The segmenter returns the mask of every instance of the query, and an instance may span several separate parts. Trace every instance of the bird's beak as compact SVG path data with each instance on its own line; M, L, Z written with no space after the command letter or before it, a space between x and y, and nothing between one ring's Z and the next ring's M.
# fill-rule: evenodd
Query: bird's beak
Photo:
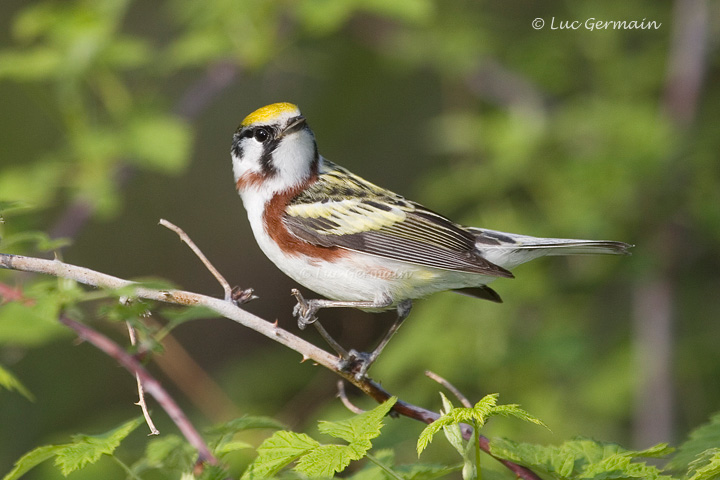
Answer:
M287 126L283 130L280 135L280 137L296 132L303 128L306 124L306 119L302 116L298 116L294 121Z

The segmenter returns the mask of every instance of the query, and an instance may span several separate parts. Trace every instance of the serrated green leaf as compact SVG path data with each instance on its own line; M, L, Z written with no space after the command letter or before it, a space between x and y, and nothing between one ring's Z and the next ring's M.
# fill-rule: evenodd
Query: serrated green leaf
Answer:
M548 428L541 420L529 413L515 404L510 404L506 405L500 405L492 409L490 416L499 416L518 419L541 426Z
M689 439L682 444L668 464L667 468L674 471L683 472L687 470L689 465L705 451L720 445L720 413L712 416L709 422L697 428L690 433Z
M320 446L319 443L307 435L288 431L277 431L257 448L258 455L251 465L248 467L241 478L244 480L248 480L271 477L283 468L310 451Z
M66 447L63 445L46 445L34 449L24 455L16 461L13 470L3 477L3 480L17 480L30 470L44 461L49 459L56 455L60 451Z
M310 451L301 457L295 469L311 478L322 478L333 477L335 473L340 472L346 468L351 461L363 458L365 452L359 452L350 446L340 445L322 445Z
M103 454L111 455L125 437L143 423L143 418L137 418L123 424L116 428L100 435L86 435L80 434L73 437L73 443L65 445L65 448L57 452L55 463L66 476L74 471L78 470L91 463L95 463Z
M342 439L352 444L360 442L367 443L372 439L378 436L383 425L382 421L397 401L397 397L391 397L385 402L371 410L342 421L335 422L321 421L318 426L320 432L334 437Z
M11 391L15 391L19 393L29 400L34 402L34 397L30 391L8 370L1 365L0 366L0 385L6 389Z
M31 469L44 461L54 457L56 464L66 476L70 473L98 460L102 454L112 454L123 439L143 422L141 417L130 421L108 432L97 436L79 435L74 437L74 442L69 444L41 446L27 453L16 462L13 470L6 475L2 480L14 480L19 478Z
M468 423L474 425L478 428L482 427L490 417L495 416L513 417L540 425L545 426L541 421L516 405L512 404L506 405L497 405L498 394L489 394L484 397L471 408L460 407L454 408L440 416L438 419L426 427L420 435L417 444L418 457L432 440L435 435L442 429L462 423Z
M616 444L598 442L583 438L578 438L564 443L559 446L545 446L515 442L505 439L493 439L490 444L491 453L497 457L512 461L540 473L544 473L556 479L577 478L608 479L635 478L664 479L660 471L643 463L636 463L632 461L639 458L658 458L666 455L673 450L663 443L645 450L637 451L627 450Z
M689 480L715 480L720 478L720 448L711 448L701 453L690 463L686 477L689 477Z
M270 429L277 430L285 428L282 423L272 418L255 416L243 416L213 427L206 431L210 434L229 435L251 429Z
M671 477L663 474L657 467L648 465L642 462L634 462L631 455L617 454L606 458L597 463L589 464L582 472L578 478L598 480L614 480L633 479L656 480L671 480Z

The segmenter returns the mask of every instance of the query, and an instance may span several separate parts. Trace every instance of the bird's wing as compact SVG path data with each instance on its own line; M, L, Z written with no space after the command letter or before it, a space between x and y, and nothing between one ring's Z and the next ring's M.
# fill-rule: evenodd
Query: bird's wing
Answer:
M289 230L299 238L316 245L342 248L429 267L501 277L513 277L510 272L490 262L481 256L475 247L475 235L444 217L387 190L381 188L325 160L316 182L290 201L285 210L284 221Z

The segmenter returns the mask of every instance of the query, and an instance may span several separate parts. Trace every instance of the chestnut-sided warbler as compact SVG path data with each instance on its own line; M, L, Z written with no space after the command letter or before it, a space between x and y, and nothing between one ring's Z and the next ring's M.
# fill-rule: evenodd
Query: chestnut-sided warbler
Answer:
M545 255L596 254L626 254L630 245L621 242L547 238L541 238L461 225L395 193L375 185L319 155L314 135L297 106L289 103L276 103L259 109L247 116L234 134L231 149L236 186L244 204L257 243L268 258L282 271L300 284L330 299L304 300L297 290L293 292L299 301L294 311L301 327L316 321L317 309L329 307L352 307L370 311L397 309L398 319L372 354L347 353L316 324L328 341L347 360L352 357L362 359L359 375L363 375L410 311L412 300L446 289L497 302L502 300L487 284L498 277L514 277L509 270L520 264Z

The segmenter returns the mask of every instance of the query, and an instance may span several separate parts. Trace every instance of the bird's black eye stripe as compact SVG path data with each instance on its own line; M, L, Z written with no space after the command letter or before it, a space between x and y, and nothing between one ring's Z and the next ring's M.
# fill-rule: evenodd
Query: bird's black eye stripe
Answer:
M251 129L245 129L236 134L238 140L241 140L247 138L251 138L253 135L253 130Z
M275 174L276 168L273 162L273 154L279 144L281 139L276 138L271 136L263 142L262 153L259 160L263 173L269 176Z
M263 143L274 136L274 133L272 128L268 126L264 126L260 127L249 128L245 129L236 134L238 141L247 138L255 138L258 142Z

